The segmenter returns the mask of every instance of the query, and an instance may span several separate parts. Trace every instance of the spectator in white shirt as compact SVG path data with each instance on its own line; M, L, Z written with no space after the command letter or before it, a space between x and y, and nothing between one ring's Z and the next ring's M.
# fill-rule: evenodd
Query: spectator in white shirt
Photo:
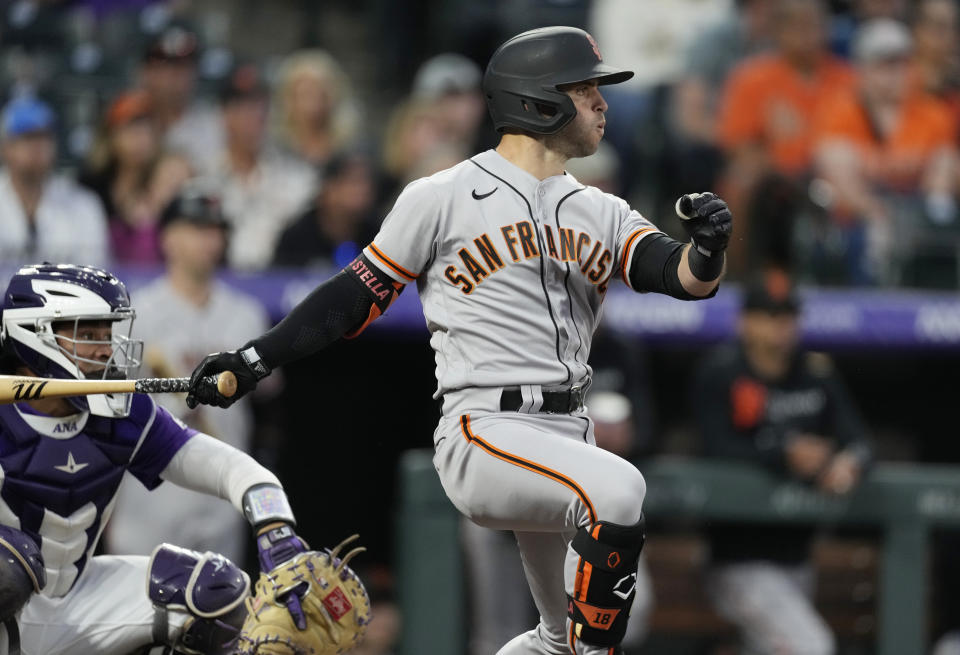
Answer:
M246 270L263 269L270 264L279 235L306 207L314 196L316 176L314 168L292 156L281 153L267 141L268 91L257 69L251 65L243 65L236 68L228 78L221 93L222 114L226 137L226 146L222 154L214 182L222 197L224 214L231 226L231 236L227 259L230 267Z
M31 97L21 97L12 101L4 108L0 122L0 154L3 164L0 174L0 262L11 264L46 261L102 266L106 263L108 248L107 223L101 203L97 197L68 178L53 172L56 155L54 134L55 116L48 104Z

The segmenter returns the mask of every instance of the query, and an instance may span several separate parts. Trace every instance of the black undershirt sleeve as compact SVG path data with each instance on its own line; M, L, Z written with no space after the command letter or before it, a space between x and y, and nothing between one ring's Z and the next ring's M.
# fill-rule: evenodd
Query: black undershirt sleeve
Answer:
M686 291L680 282L678 271L685 244L659 233L643 238L635 247L629 274L630 284L635 291L663 293L682 300L699 300L712 297L716 294L718 286L707 296L695 296Z
M361 254L350 264L332 278L319 285L279 323L264 334L243 347L254 346L264 361L271 369L317 352L342 337L352 338L357 335L374 319L383 313L403 289L403 285L390 278Z

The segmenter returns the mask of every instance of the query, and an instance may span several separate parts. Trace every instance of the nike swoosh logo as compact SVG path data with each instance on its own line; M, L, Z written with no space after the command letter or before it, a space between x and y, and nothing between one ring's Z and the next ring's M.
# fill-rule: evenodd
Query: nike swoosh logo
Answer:
M494 193L499 187L494 187L494 189L486 193L482 194L478 194L475 188L472 192L472 197L476 200L481 200L488 197Z

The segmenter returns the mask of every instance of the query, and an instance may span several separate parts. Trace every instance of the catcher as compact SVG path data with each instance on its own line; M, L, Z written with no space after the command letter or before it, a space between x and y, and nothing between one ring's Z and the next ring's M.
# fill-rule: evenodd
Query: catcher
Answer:
M362 547L340 555L350 538L332 551L312 552L294 531L295 519L278 478L246 454L182 424L146 395L117 394L42 400L0 406L0 655L88 653L125 655L159 646L177 653L202 654L238 653L334 654L353 646L369 621L369 600L361 583L346 564ZM12 278L0 305L0 371L10 374L66 378L125 377L137 371L142 343L129 338L134 315L124 284L106 271L89 267L44 264L21 268ZM151 490L165 481L228 500L246 517L255 531L261 574L251 598L247 574L221 555L159 544L151 556L92 556L126 471Z

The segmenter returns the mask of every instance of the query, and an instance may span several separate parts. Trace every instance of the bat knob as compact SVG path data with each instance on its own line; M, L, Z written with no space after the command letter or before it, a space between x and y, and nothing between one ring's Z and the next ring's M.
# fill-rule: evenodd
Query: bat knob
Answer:
M217 377L217 390L225 397L231 397L237 392L237 379L234 373L230 371L222 371Z
M677 215L683 220L690 220L693 216L693 202L695 197L700 194L685 194L677 200L675 208Z

